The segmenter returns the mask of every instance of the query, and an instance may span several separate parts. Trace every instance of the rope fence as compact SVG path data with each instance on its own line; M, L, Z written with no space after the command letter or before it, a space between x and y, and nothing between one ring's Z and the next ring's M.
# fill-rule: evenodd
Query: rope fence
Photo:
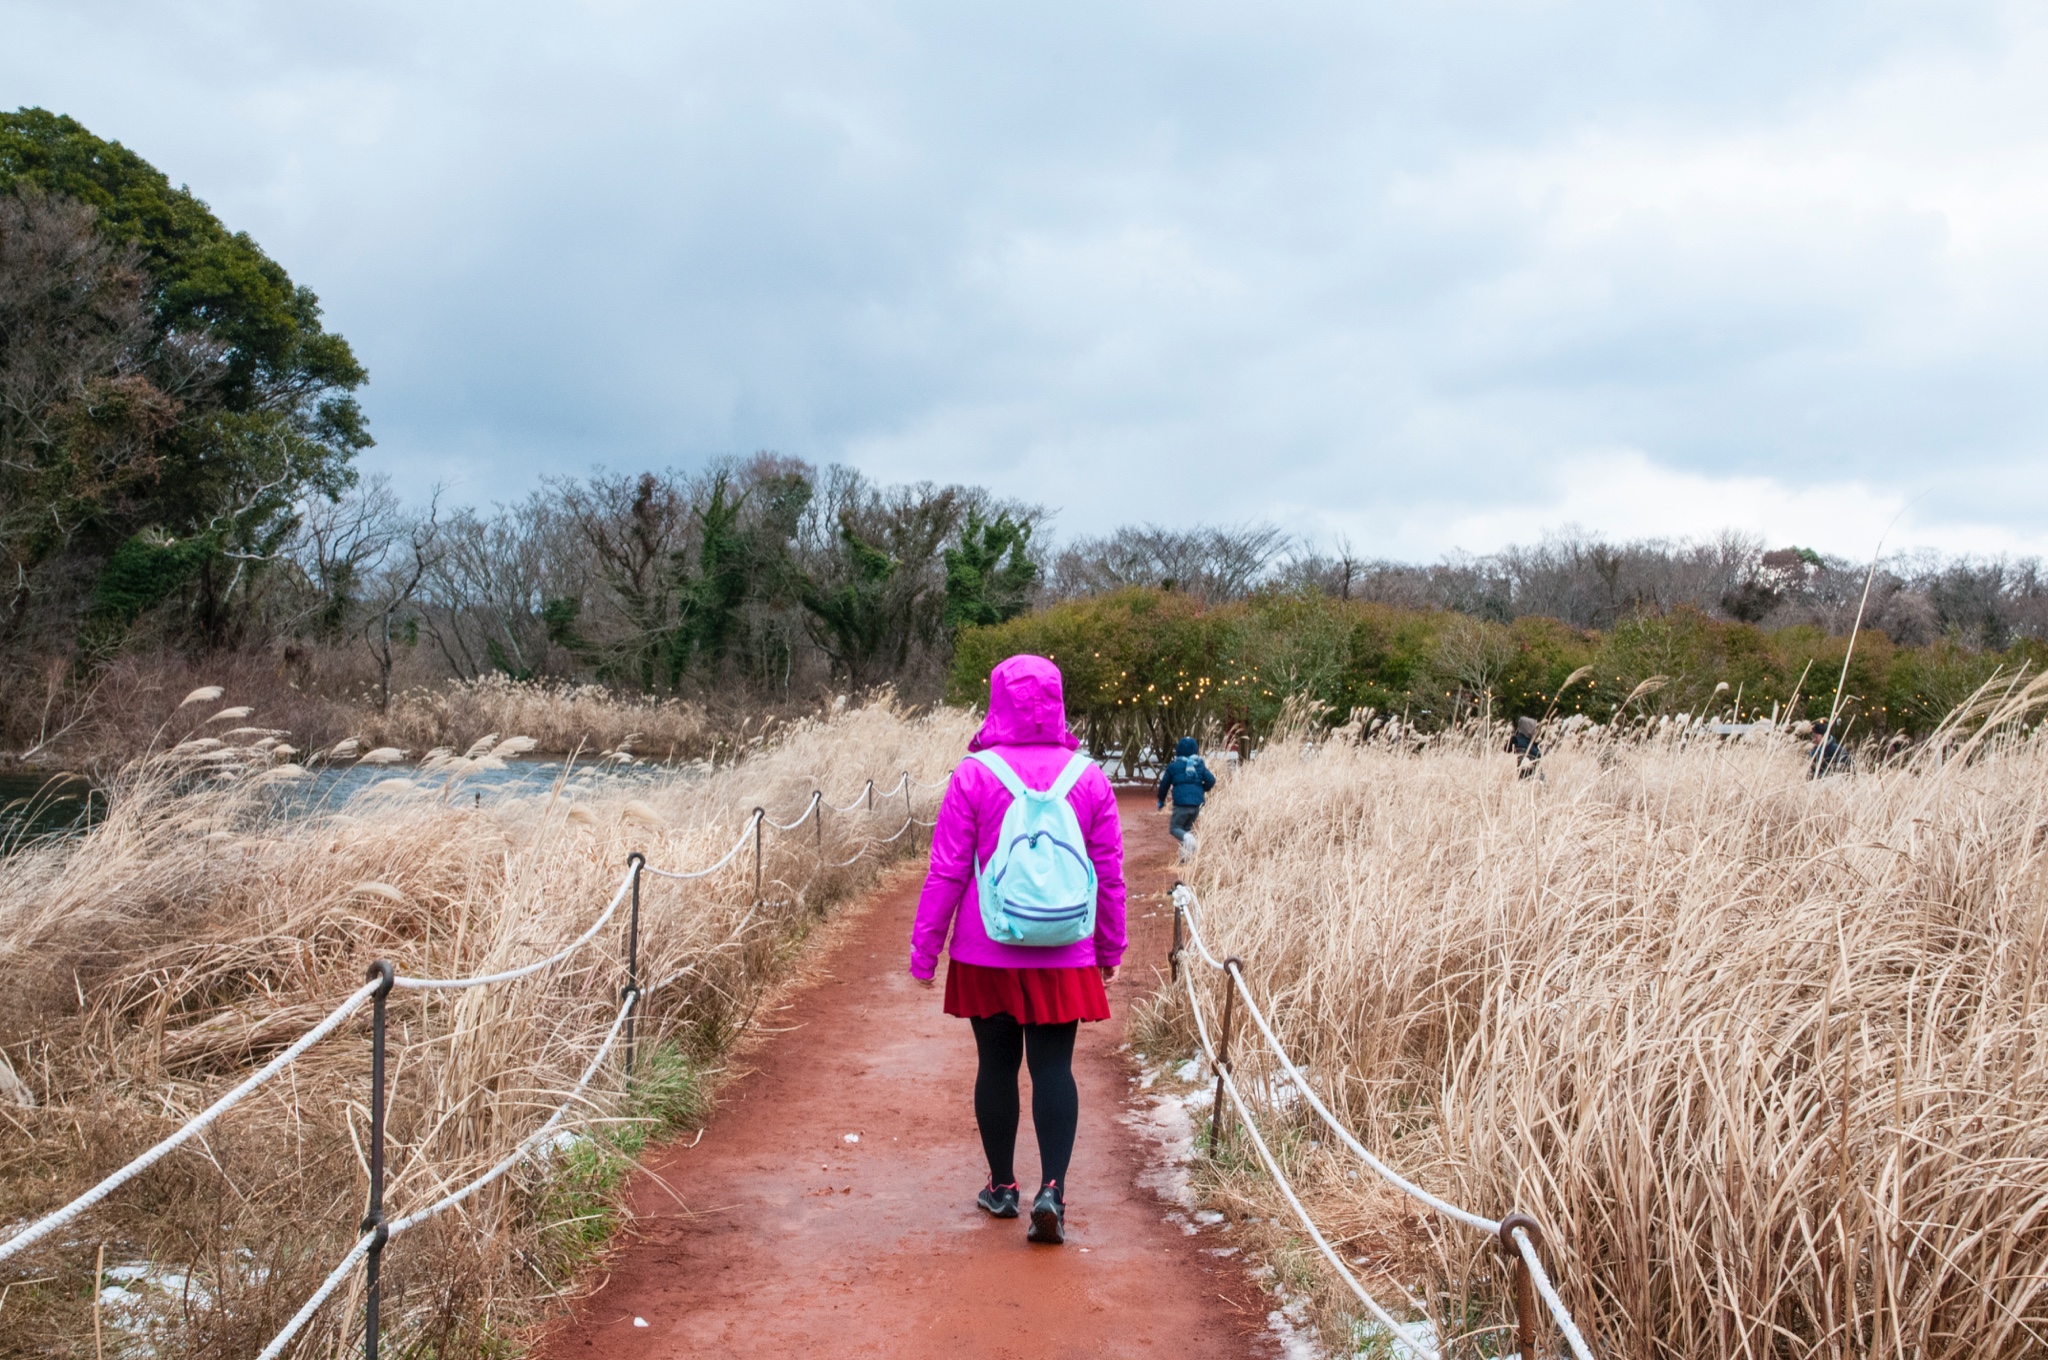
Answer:
M1217 1075L1209 1130L1212 1156L1219 1144L1226 1095L1273 1180L1319 1250L1346 1285L1404 1348L1418 1355L1434 1356L1434 1347L1418 1339L1371 1295L1323 1237L1265 1142L1236 1081L1229 1052L1234 1008L1241 1004L1299 1096L1346 1147L1388 1184L1446 1217L1497 1239L1511 1263L1515 1292L1517 1353L1525 1360L1535 1360L1537 1313L1535 1298L1539 1296L1577 1360L1594 1360L1593 1354L1546 1271L1537 1245L1542 1236L1539 1223L1527 1213L1513 1212L1498 1221L1435 1196L1393 1170L1371 1152L1334 1115L1287 1053L1244 980L1242 961L1234 956L1219 960L1201 935L1199 899L1187 885L1177 883L1172 893L1175 909L1171 970L1176 979L1184 981L1202 1055ZM1212 1042L1194 981L1194 970L1180 967L1189 946L1204 965L1227 978L1218 1042Z
M762 905L763 827L789 833L815 818L817 845L822 849L824 811L846 813L900 795L905 799L905 824L887 838L867 837L853 858L817 868L844 868L928 822L917 819L910 795L915 782L905 770L890 791L878 793L872 778L846 807L829 804L816 789L797 818L787 824L772 822L761 807L753 808L733 846L714 864L694 871L658 870L636 851L618 887L591 925L564 947L544 957L502 971L462 978L424 978L399 975L388 960L371 963L365 983L280 1053L171 1134L67 1204L17 1230L0 1245L2 1262L69 1224L186 1143L357 1014L367 1001L372 1007L368 1212L360 1224L362 1235L257 1358L275 1360L361 1264L365 1269L364 1358L377 1360L381 1343L379 1278L382 1252L392 1239L458 1205L526 1160L568 1117L623 1039L626 1077L633 1071L634 1019L644 998L688 975L714 955L742 944ZM422 1209L388 1222L383 1215L386 1089L386 1006L390 992L462 990L521 980L562 962L594 940L629 901L626 980L612 1024L576 1083L543 1124L483 1174ZM729 867L751 841L754 849L752 905L725 941L645 989L637 981L642 878L648 874L674 881L700 880Z
M372 1007L368 1210L355 1243L257 1358L275 1360L361 1265L365 1269L364 1360L378 1360L381 1256L391 1240L462 1203L528 1159L565 1122L623 1041L625 1076L634 1071L634 1020L647 997L692 973L714 955L742 945L762 905L763 829L788 833L813 820L817 847L822 851L825 815L875 810L876 800L904 797L904 823L889 837L866 837L853 858L816 867L840 869L933 823L917 818L912 789L945 787L912 779L906 770L886 793L869 780L852 802L839 807L815 789L800 814L788 823L774 822L761 807L753 808L732 847L708 868L684 871L655 868L637 851L608 903L585 930L560 950L511 969L457 979L401 976L387 960L371 964L366 982L276 1056L174 1132L81 1195L0 1242L1 1262L66 1226L189 1141L356 1015L367 1001ZM593 941L629 902L626 978L612 1023L573 1087L542 1124L488 1170L420 1210L389 1221L384 1217L386 1003L393 990L463 990L521 980L562 962ZM1234 1072L1230 1051L1235 1009L1241 1005L1294 1089L1341 1143L1388 1184L1447 1218L1496 1238L1513 1266L1518 1355L1534 1360L1539 1298L1577 1360L1595 1360L1542 1262L1540 1224L1524 1212L1494 1220L1431 1194L1378 1159L1342 1124L1296 1066L1245 982L1241 959L1217 959L1202 935L1200 902L1190 887L1175 885L1172 975L1184 982L1202 1056L1217 1075L1209 1129L1211 1154L1218 1148L1226 1098L1266 1169L1323 1259L1405 1353L1434 1357L1435 1349L1375 1299L1316 1225L1263 1136ZM729 867L753 843L753 904L723 942L644 989L638 981L641 882L646 874L672 881L701 880ZM1219 1033L1212 1038L1191 969L1180 966L1187 951L1226 979Z

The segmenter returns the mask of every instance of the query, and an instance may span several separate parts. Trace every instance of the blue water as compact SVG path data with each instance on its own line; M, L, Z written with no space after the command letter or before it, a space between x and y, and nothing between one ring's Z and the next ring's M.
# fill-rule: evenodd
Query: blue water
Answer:
M78 775L13 772L0 774L0 855L7 854L26 842L46 836L68 834L85 826L91 813L102 808L88 781Z
M360 794L387 780L408 780L418 791L410 797L441 795L447 802L481 805L548 792L565 773L566 762L559 759L508 760L504 769L474 771L451 784L445 772L425 771L407 764L373 766L356 764L316 769L307 777L268 786L274 810L288 818L311 816L341 809ZM81 775L0 773L0 855L8 854L34 839L78 834L91 824L94 814L104 811L103 796ZM598 770L607 781L674 778L678 771L671 767L640 766L619 770L580 761L576 773Z

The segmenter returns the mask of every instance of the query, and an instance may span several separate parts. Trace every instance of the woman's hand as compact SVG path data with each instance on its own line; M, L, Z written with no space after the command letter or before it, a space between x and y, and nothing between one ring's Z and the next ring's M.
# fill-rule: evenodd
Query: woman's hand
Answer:
M1114 980L1120 970L1120 966L1114 965L1100 966L1099 970L1105 984Z

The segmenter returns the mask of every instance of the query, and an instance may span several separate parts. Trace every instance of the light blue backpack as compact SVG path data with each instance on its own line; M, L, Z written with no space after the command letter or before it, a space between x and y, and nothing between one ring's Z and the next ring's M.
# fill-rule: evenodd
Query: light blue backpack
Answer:
M1043 791L1030 790L1007 763L991 750L971 754L998 778L1014 797L1001 822L997 847L989 864L975 863L982 922L989 939L1005 944L1050 947L1074 943L1092 937L1095 928L1097 877L1078 819L1066 796L1092 764L1086 755L1076 752L1051 788Z

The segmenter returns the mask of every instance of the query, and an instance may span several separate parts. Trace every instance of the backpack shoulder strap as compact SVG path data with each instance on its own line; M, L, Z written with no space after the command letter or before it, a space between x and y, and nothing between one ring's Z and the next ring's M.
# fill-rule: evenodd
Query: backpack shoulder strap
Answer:
M997 777L1014 798L1023 799L1031 792L1016 773L1001 756L992 750L983 750L971 753L970 758L976 760Z
M1084 752L1075 751L1059 777L1048 791L1048 796L1057 799L1064 799L1084 775L1093 762Z

